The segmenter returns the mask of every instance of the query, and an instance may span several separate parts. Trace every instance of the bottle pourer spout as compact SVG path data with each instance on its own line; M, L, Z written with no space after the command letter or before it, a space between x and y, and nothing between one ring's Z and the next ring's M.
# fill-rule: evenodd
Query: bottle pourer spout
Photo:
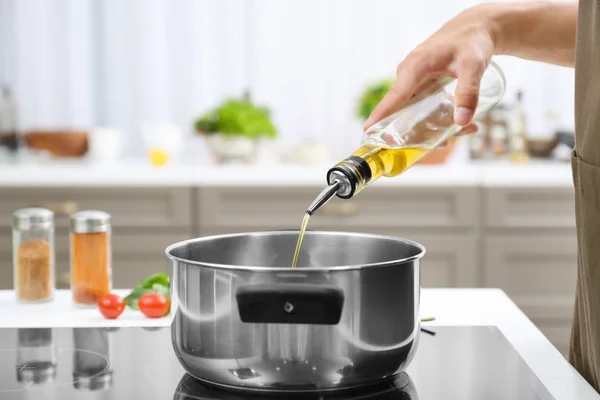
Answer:
M338 191L341 185L340 181L336 180L322 191L308 208L306 212L312 216L317 210L328 202Z

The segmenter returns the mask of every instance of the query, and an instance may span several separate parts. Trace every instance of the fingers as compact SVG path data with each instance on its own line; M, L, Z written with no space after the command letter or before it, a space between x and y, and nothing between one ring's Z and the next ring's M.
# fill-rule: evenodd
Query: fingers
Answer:
M459 61L457 71L458 82L455 93L455 101L454 120L458 125L465 126L471 122L478 104L480 84L481 79L486 67L484 59L474 58L472 56Z
M414 58L408 58L398 66L395 82L382 100L373 111L365 123L364 128L365 130L371 126L397 111L412 97L416 90L428 78L430 71L430 67L428 63L422 62Z
M465 56L453 51L445 52L429 48L425 50L414 51L398 67L395 82L383 99L373 111L365 123L364 130L368 128L397 111L408 103L414 95L431 83L432 78L448 73L458 79L455 95L455 105L453 115L454 122L463 127L468 125L472 120L478 104L480 82L487 65L487 58L476 51L462 52Z
M473 134L478 132L479 126L475 123L471 122L473 123L470 123L459 131L455 136L459 136Z
M400 84L396 81L378 105L374 109L369 117L365 122L364 129L365 130L381 120L395 112L398 104L404 103L410 96L409 87L408 85L404 86Z
M469 123L468 125L463 128L457 133L456 133L454 137L455 137L472 134L476 133L478 131L479 127L476 123ZM452 138L440 144L438 147L441 148L448 146L449 140L452 140Z

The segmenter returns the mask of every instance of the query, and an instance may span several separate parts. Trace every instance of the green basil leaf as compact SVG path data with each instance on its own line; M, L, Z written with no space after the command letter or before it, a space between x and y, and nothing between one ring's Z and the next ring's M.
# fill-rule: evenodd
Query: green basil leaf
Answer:
M132 292L127 295L124 299L127 306L136 310L138 309L138 301L144 294L154 292L161 293L170 299L170 277L164 273L158 273L150 276L145 280L134 288Z
M139 285L135 289L141 288L151 289L154 284L159 284L163 286L169 287L170 285L170 278L167 274L163 273L159 273L152 275L149 277Z
M168 287L166 287L160 284L154 284L152 287L152 291L155 292L160 293L164 295L168 298L170 298L170 288Z
M138 308L138 301L144 294L148 293L153 292L153 289L149 288L135 288L129 295L124 298L124 300L127 306L133 309L137 310Z

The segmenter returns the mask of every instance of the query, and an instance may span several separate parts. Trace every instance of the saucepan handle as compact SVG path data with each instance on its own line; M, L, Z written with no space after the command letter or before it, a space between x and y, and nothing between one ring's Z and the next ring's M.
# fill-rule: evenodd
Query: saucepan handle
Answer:
M335 325L339 323L344 303L344 292L339 288L332 285L301 283L274 283L248 285L240 287L236 293L236 297L240 318L244 323L302 324L329 325Z

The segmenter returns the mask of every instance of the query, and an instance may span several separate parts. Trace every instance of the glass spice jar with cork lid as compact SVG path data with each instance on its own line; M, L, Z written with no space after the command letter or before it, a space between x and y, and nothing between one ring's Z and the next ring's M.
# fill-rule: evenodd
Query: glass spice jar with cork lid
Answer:
M14 289L18 300L24 302L43 302L52 300L54 296L55 285L54 220L54 215L52 211L42 208L27 208L16 211L13 215L13 225L12 229L13 247Z
M110 292L112 287L111 222L111 216L107 213L101 211L87 210L72 214L70 218L70 226L71 230L70 237L71 281L72 298L75 304L82 305L96 305L99 299Z

